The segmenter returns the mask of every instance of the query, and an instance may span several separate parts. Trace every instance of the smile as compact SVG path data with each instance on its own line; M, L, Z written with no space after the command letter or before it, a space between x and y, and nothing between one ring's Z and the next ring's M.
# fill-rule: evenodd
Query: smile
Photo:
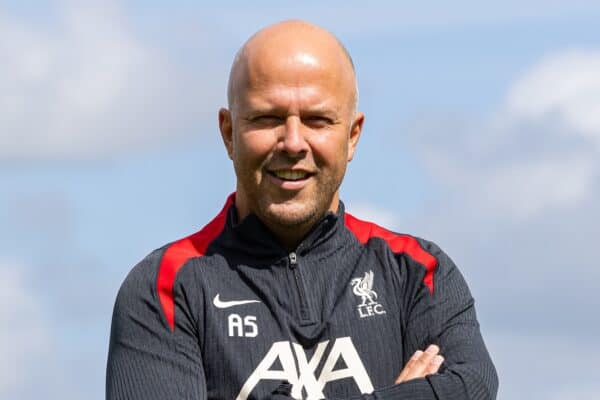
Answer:
M309 177L311 174L305 171L295 170L278 170L276 171L269 171L270 174L282 180L289 181L296 181L303 180Z

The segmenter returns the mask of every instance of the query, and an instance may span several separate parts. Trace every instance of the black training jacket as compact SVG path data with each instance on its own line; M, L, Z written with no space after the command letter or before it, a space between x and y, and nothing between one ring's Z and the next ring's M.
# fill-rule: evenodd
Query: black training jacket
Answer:
M449 257L433 243L410 236L394 233L345 213L342 203L337 214L329 213L305 238L294 252L288 253L255 215L238 222L232 194L218 216L197 233L152 252L129 273L118 294L113 315L107 371L106 398L110 400L207 399L399 399L423 400L496 399L497 376L480 333L472 297L462 276ZM439 346L445 361L438 373L397 385L393 382L412 354L432 343Z

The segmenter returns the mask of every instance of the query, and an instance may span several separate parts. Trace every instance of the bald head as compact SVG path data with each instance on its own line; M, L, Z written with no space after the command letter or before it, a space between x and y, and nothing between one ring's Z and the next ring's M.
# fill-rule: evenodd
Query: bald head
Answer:
M352 160L362 129L364 115L356 110L357 93L354 68L346 50L332 34L314 25L301 21L286 21L265 28L250 38L239 51L232 66L228 90L229 109L219 109L219 128L229 156L233 163L237 179L235 203L240 220L252 212L272 231L287 249L294 249L307 232L328 212L336 212L339 204L339 190L348 162Z
M260 81L266 74L275 72L281 76L297 74L303 73L302 69L326 69L332 79L336 80L340 88L340 96L344 96L350 105L353 114L356 110L358 95L355 71L351 57L343 45L334 35L322 28L304 21L296 20L288 20L269 26L257 32L240 48L233 62L229 78L228 89L228 102L230 110L234 111L237 99L241 92L248 89L249 85L266 83Z

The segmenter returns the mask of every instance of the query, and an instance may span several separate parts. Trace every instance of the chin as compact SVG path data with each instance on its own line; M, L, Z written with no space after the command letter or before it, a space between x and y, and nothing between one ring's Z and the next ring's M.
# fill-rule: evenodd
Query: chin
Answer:
M301 226L316 220L320 216L316 204L294 204L285 203L281 204L272 204L268 206L266 214L268 220L281 226L292 227Z

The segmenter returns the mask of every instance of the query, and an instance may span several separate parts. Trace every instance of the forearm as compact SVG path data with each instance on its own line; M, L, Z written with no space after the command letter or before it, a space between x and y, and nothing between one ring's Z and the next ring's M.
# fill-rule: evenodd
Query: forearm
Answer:
M498 383L497 374L482 337L476 315L474 302L469 289L462 275L448 256L436 247L431 247L432 254L436 256L438 263L438 268L434 277L435 290L431 291L422 286L415 297L407 304L406 309L410 309L403 338L404 357L408 357L416 351L426 348L429 344L436 344L445 360L438 373L383 389L376 395L382 399L410 399L414 398L444 400L491 400L496 398Z
M345 399L330 397L322 400L454 400L471 399L465 394L463 385L459 382L449 382L454 379L446 375L440 391L435 387L441 382L433 382L438 378L445 374L431 375L425 378L416 379L383 388L378 389L371 393L355 396ZM289 392L279 390L263 400L293 400ZM493 397L479 397L474 399L490 399ZM456 379L461 380L457 376Z

